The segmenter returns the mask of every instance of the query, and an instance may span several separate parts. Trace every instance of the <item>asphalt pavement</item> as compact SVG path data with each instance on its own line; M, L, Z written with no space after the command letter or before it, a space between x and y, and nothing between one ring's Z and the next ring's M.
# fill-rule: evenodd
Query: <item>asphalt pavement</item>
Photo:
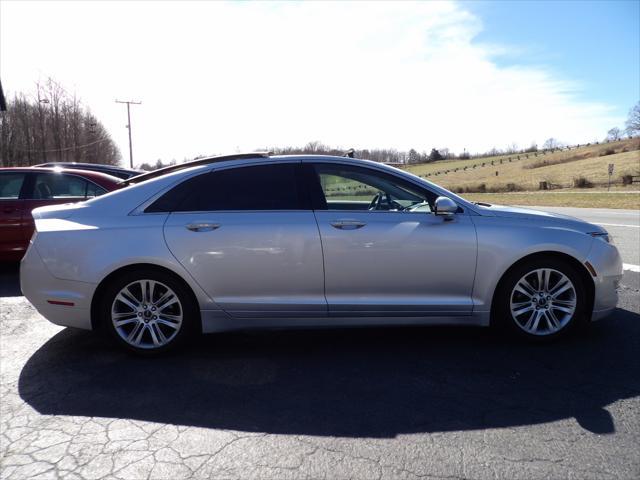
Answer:
M302 478L415 479L638 479L640 473L640 273L626 270L621 284L619 307L611 318L593 324L589 330L563 342L541 345L518 342L483 328L388 328L219 334L205 337L184 352L168 357L145 359L125 355L93 333L58 327L44 320L20 294L16 268L0 268L0 479L66 478L71 479L298 479ZM634 230L630 227L616 235L616 243L630 246L624 261L637 263L639 244L632 248ZM611 217L580 210L573 215L607 224ZM625 216L614 223L631 223Z

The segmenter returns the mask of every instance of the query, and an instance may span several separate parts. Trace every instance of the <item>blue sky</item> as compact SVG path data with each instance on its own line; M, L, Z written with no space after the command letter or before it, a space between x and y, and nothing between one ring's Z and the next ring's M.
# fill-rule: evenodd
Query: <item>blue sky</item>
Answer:
M495 58L496 63L500 65L524 64L545 67L557 75L579 83L580 91L575 92L579 98L602 102L613 106L615 114L625 116L630 108L640 100L640 1L529 1L465 2L461 3L478 15L484 28L474 41L493 43L506 46L512 52Z
M134 156L139 162L190 158L201 155L300 145L316 140L340 148L390 148L425 151L437 148L475 152L543 144L551 136L568 145L602 140L611 126L623 127L628 111L639 99L639 2L418 1L414 2L370 1L337 2L93 1L0 2L0 50L2 83L9 96L16 92L34 92L34 81L52 76L70 92L75 92L105 125L126 157L128 146L125 109L113 99L123 98L143 101L132 110Z

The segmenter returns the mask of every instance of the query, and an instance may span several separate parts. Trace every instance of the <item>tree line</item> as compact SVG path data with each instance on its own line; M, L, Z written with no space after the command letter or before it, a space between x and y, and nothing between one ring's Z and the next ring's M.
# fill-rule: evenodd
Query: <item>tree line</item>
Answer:
M347 150L334 147L328 146L318 141L312 141L301 147L276 147L263 149L278 155L301 154L334 155L341 156L349 153L358 158L363 158L379 162L390 163L422 163L440 160L448 158L452 158L448 149L439 149L434 148L428 153L424 151L420 152L414 149L407 151L400 151L392 148L384 149L351 149Z
M104 126L81 102L75 94L70 94L53 79L49 78L43 82L37 81L35 91L27 94L19 92L7 101L7 109L0 115L0 166L25 166L57 161L97 163L117 165L121 157L119 150Z

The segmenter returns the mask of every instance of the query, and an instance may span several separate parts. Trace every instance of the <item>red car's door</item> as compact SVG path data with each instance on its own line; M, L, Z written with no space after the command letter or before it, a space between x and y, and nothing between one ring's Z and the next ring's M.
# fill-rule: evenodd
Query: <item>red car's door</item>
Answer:
M25 235L24 226L24 200L20 198L25 182L26 174L21 172L0 172L0 261L17 261L21 259L24 253L28 239Z

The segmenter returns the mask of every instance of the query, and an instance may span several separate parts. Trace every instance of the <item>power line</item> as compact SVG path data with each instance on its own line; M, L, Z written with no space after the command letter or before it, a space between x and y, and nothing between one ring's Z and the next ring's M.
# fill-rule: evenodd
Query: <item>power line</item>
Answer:
M127 126L129 138L130 165L133 170L132 140L131 123L130 114L130 104L139 105L143 102L127 101L121 101L116 99L115 102L125 104L127 105L127 114L128 122Z
M58 149L36 150L15 148L14 150L22 152L39 153L45 153L60 152L72 150L80 148L84 148L95 144L111 140L110 137L105 137L86 144L79 145Z

